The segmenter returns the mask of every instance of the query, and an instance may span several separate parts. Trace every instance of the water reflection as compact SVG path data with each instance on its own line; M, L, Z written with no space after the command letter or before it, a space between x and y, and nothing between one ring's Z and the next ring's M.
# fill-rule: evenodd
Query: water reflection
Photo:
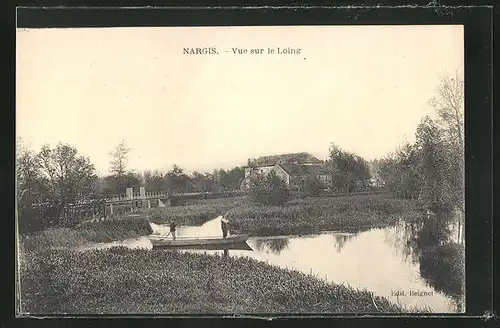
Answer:
M334 246L337 252L340 253L345 246L355 235L356 234L347 234L337 233L339 234L334 234L332 235L334 239L335 246Z
M382 229L384 232L384 241L393 248L393 256L399 257L402 261L407 262L418 264L418 255L415 253L414 248L411 247L414 237L418 230L417 224L414 222L408 223L402 221L390 228Z
M279 237L277 238L260 238L255 240L255 246L258 251L262 252L271 253L275 255L278 255L289 246L289 242L288 238Z
M412 262L418 265L420 275L433 289L451 297L456 312L464 311L465 277L465 251L463 245L463 216L459 213L435 213L430 215L424 215L418 220L414 222L401 222L391 230L386 230L386 242L392 245L394 249L403 260Z
M248 244L244 243L239 244L223 245L202 245L180 246L176 247L170 246L156 246L153 248L158 249L171 250L175 249L186 250L197 250L220 251L227 251L231 250L246 251L251 251L253 250Z

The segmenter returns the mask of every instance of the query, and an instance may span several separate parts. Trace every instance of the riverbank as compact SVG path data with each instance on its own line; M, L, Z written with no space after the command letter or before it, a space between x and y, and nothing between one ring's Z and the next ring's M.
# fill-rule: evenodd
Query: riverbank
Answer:
M58 228L51 228L41 231L33 233L21 234L19 237L20 246L29 251L65 247L65 248L82 246L88 243L96 243L109 242L142 236L151 234L153 231L148 221L142 218L124 218L94 222L85 222L75 227L67 228L60 227Z
M376 194L374 195L359 195L335 197L313 197L293 200L282 206L260 206L248 202L232 208L226 214L230 221L230 227L233 233L244 233L253 236L263 236L318 233L325 230L336 231L357 232L379 227L384 227L396 223L399 219L413 220L422 214L415 209L416 204L408 200L396 199L384 194Z
M261 313L398 313L407 311L384 298L376 297L367 291L356 290L342 285L330 284L297 271L286 270L247 258L237 258L190 253L139 250L116 248L112 249L81 252L65 250L53 250L26 253L21 264L21 312L36 314L61 313L167 314L212 313L218 314Z

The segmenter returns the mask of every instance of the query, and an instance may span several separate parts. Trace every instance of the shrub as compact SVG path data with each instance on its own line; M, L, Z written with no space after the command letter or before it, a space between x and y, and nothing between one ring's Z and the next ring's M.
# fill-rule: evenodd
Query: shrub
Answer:
M315 196L319 196L324 188L323 184L320 180L315 177L308 177L305 181L305 186L304 190L307 195Z
M256 203L262 205L282 205L286 203L290 198L290 191L288 187L284 181L273 171L266 175L258 175L252 179L250 188L249 193L250 199Z

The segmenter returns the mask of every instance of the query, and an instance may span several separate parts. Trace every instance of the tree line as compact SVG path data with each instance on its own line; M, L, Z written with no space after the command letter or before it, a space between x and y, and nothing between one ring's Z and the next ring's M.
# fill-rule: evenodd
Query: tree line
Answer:
M192 192L225 192L239 190L245 174L244 167L235 167L229 170L219 169L203 173L196 171L189 175L179 165L173 165L172 169L165 173L147 170L142 173L137 173L127 167L129 148L123 140L110 152L110 174L102 177L98 177L94 166L88 157L80 155L75 147L61 143L52 148L48 145L44 145L39 152L28 149L19 138L17 146L17 184L20 209L27 210L34 204L44 204L53 211L55 217L71 204L124 194L127 188L133 188L135 192L142 186L149 192L181 193ZM370 176L367 162L355 154L342 150L333 143L330 148L330 157L323 165L331 171L334 178L332 190L340 192L351 192L365 187ZM314 177L308 177L304 183L303 191L316 195L324 186ZM255 180L262 186L261 180ZM278 181L274 178L268 181Z
M25 147L19 138L17 148L17 181L18 191L24 192L22 199L34 203L58 203L62 206L84 200L97 195L107 196L124 194L127 188L132 188L136 191L141 187L145 187L146 191L171 193L194 192L220 192L238 190L244 177L244 167L235 167L229 170L217 169L210 172L201 173L196 171L191 174L186 174L184 169L174 163L172 170L165 172L147 170L141 173L137 173L127 168L128 155L129 149L122 140L110 153L110 174L102 177L98 177L94 166L87 157L79 155L76 148L68 144L60 143L53 148L48 145L44 145L39 153Z
M16 181L18 200L18 216L25 219L18 222L33 222L33 216L43 217L43 226L58 224L63 225L70 224L71 219L65 216L65 210L71 205L123 194L129 186L136 191L142 186L149 192L153 191L171 193L196 192L225 192L239 189L242 180L244 176L244 169L239 167L228 170L219 169L209 173L203 173L195 172L189 175L177 165L164 174L157 171L146 171L142 173L137 173L127 168L128 154L130 150L123 140L110 152L110 174L102 177L98 176L94 167L89 158L80 154L74 146L68 144L60 143L53 147L45 144L38 153L24 145L23 140L18 138L16 148Z

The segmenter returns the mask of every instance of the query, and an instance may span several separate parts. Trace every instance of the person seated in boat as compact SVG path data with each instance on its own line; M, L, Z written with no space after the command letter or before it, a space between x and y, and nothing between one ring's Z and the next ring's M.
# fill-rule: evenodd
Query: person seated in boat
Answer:
M228 223L226 219L224 218L222 218L221 221L221 226L223 238L226 238L228 233Z
M172 236L173 240L176 240L176 229L177 225L175 221L176 220L172 220L170 224L170 233Z

